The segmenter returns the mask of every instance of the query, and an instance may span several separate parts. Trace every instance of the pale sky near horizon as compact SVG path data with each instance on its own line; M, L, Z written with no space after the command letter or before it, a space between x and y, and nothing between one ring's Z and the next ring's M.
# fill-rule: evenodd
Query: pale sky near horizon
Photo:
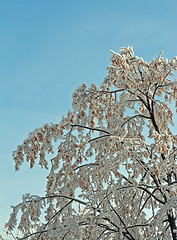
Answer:
M118 52L120 47L132 45L136 55L142 57L147 61L158 56L160 52L164 50L163 57L172 58L177 55L177 0L151 0L147 1L141 0L72 0L68 1L54 0L0 0L0 112L0 230L2 234L4 222L8 219L11 212L10 206L20 203L23 193L29 193L40 194L44 193L46 170L42 170L37 166L31 171L26 163L19 172L14 172L14 163L12 159L12 151L16 149L17 145L21 144L31 131L47 122L59 122L62 115L71 109L72 93L83 81L89 85L93 82L99 85L107 74L106 66L110 66L110 48Z

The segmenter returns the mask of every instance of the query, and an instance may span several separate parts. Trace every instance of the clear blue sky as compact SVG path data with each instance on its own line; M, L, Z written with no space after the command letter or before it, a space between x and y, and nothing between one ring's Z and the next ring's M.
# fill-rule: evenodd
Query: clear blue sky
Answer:
M134 47L135 54L149 61L164 50L164 57L171 58L177 55L177 0L88 0L72 0L68 1L58 0L0 0L0 99L0 224L0 233L11 211L10 206L19 203L23 193L29 192L41 195L44 191L46 171L36 167L31 171L26 164L19 172L15 172L12 157L12 152L27 136L30 131L48 122L58 122L71 106L71 99L72 93L79 84L86 82L89 86L93 81L98 85L102 82L107 73L106 66L110 65L110 48L118 52L120 47L129 45Z

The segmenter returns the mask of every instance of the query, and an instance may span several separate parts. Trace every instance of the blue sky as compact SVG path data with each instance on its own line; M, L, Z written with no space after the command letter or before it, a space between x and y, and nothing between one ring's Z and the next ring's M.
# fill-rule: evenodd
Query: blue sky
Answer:
M24 165L19 172L15 172L12 157L12 152L27 136L32 130L48 122L59 122L62 116L71 108L72 92L83 82L90 84L94 82L98 85L102 82L107 73L106 66L110 65L110 48L118 52L120 47L129 45L134 47L135 54L149 61L164 50L163 57L172 58L177 55L177 0L151 0L147 1L139 0L73 0L67 1L51 0L0 0L0 7L0 101L0 217L0 233L11 211L10 206L19 203L23 194L28 192L36 194L44 193L46 171L36 166L33 170L29 170L28 165Z

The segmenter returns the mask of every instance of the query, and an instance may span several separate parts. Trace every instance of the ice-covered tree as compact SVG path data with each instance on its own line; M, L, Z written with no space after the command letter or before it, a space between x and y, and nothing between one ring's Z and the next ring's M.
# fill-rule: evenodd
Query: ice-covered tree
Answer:
M150 62L146 62L141 58L134 56L133 47L120 48L120 54L112 51L112 65L108 67L108 75L99 88L94 84L87 88L86 84L82 84L73 94L72 110L67 113L58 124L46 124L30 133L27 139L12 153L17 171L25 160L29 162L31 168L38 163L43 168L49 168L49 174L47 179L45 196L40 196L25 194L21 203L15 206L6 226L10 232L17 228L22 236L16 239L56 240L65 239L93 240L100 239L120 239L137 240L154 239L173 240L177 239L177 225L176 221L177 205L177 136L174 132L173 114L177 108L177 82L174 77L174 73L177 69L177 57L170 60L161 57L162 53ZM49 161L45 158L48 153L54 153L53 158ZM58 149L55 153L52 146L58 142Z

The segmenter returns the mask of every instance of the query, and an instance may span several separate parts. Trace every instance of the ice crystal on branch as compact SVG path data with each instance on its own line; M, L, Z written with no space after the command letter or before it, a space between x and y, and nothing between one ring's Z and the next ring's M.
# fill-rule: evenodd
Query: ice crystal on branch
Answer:
M131 240L158 239L177 239L177 231L176 219L177 203L176 199L177 171L176 155L177 151L177 136L172 131L174 109L177 108L177 82L173 76L177 68L177 57L170 60L162 57L162 51L158 57L150 62L146 62L141 58L134 56L133 47L121 48L119 53L112 52L112 65L108 67L108 75L99 88L93 83L89 88L83 83L73 94L73 111L69 111L58 124L47 124L33 131L24 142L12 153L17 171L25 160L29 162L31 169L37 163L45 168L50 168L45 155L53 152L54 156L51 160L51 166L47 180L45 196L24 195L22 203L13 208L13 212L7 225L10 232L17 227L21 233L21 239L93 239L127 239ZM58 142L58 150L54 153L53 142ZM175 103L174 108L170 103Z

